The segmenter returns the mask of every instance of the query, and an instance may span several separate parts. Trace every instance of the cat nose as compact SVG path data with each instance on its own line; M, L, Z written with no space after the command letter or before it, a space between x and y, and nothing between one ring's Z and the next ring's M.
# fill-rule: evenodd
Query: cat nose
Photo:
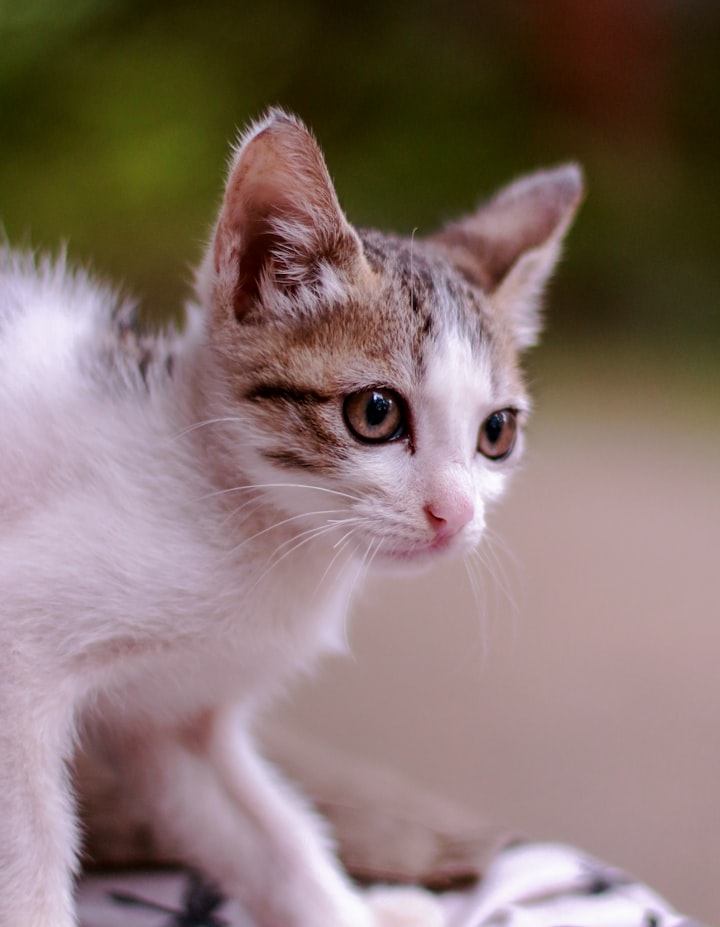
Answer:
M425 511L429 524L438 539L450 538L456 534L473 519L475 512L473 502L463 494L456 496L449 496L440 500L435 500L425 505Z

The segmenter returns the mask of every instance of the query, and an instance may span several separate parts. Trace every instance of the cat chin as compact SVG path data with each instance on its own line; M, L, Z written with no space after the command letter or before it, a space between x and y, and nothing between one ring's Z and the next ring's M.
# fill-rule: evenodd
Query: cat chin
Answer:
M448 538L428 545L394 549L385 551L381 550L373 561L373 569L386 575L415 575L426 571L438 563L460 558L475 548L478 544L465 542L456 538Z

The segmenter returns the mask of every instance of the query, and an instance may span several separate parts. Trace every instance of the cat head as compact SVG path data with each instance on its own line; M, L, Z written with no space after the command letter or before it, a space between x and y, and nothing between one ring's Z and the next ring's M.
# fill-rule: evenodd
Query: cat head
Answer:
M521 454L528 401L519 368L519 354L537 340L541 294L558 258L562 240L582 196L581 174L573 164L532 175L509 185L468 217L427 238L404 238L353 229L342 212L320 150L308 130L294 117L275 110L243 135L233 157L223 203L211 244L198 276L198 293L207 313L209 340L219 373L215 391L223 408L226 481L255 485L297 528L337 544L345 539L359 554L388 562L421 562L443 551L463 551L475 546L483 533L486 505L498 497Z

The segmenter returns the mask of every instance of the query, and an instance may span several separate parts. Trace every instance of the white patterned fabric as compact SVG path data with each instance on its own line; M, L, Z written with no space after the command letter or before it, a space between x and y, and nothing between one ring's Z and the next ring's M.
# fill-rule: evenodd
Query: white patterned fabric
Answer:
M698 923L678 914L661 896L623 873L566 845L528 843L506 848L490 863L481 882L472 888L436 895L445 915L445 927L701 927ZM196 877L176 872L131 872L104 876L92 875L83 880L79 892L81 927L254 927L234 905L224 903L220 896Z

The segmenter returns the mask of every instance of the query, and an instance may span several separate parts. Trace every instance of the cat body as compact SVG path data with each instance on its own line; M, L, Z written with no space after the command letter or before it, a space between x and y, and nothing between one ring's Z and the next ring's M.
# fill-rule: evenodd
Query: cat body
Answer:
M235 153L217 226L197 279L197 298L185 333L146 338L134 328L131 306L61 260L36 260L5 249L0 259L0 927L71 927L76 923L71 892L80 839L65 767L80 736L95 738L133 784L151 823L173 848L241 902L260 927L375 927L383 918L348 884L332 855L322 825L254 751L252 719L295 674L306 672L321 653L340 646L349 602L368 567L415 568L474 548L482 536L486 505L498 497L520 452L527 401L517 357L536 337L538 297L582 193L579 172L572 166L534 175L507 188L474 215L424 242L353 230L340 209L320 152L302 123L275 110L245 133Z

